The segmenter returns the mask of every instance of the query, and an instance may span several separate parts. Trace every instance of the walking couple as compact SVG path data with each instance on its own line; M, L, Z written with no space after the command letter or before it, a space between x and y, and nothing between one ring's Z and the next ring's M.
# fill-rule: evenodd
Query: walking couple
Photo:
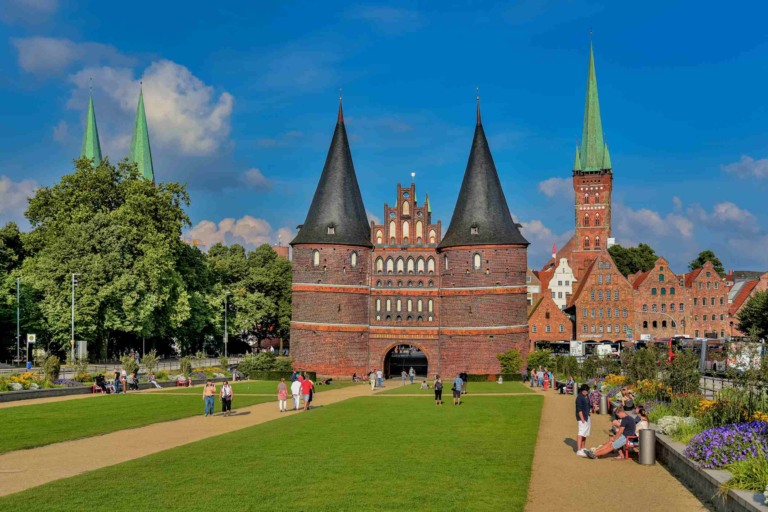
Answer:
M204 386L203 395L203 399L205 403L205 416L214 415L214 402L216 394L216 385L209 379ZM225 381L221 389L219 394L222 404L222 411L224 416L228 416L231 414L231 410L233 395L232 387Z

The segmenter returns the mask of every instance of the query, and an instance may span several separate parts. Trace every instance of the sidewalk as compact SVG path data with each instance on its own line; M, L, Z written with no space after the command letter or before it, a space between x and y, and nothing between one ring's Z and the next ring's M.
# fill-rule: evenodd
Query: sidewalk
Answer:
M212 417L203 417L202 413L198 416L131 429L117 431L109 434L54 444L38 448L16 451L0 455L0 497L57 480L116 464L218 435L246 428L293 414L306 414L300 411L285 413L279 413L277 402L264 403L238 409L236 402L233 416L224 417L219 413ZM370 387L360 385L326 391L316 394L312 403L321 406L360 396L371 396Z
M630 507L643 510L702 511L709 510L682 484L661 465L645 466L635 462L618 460L613 458L592 460L575 456L577 424L575 414L575 397L571 395L560 395L551 390L546 392L536 388L538 392L545 396L528 494L527 512L582 512ZM598 446L607 440L610 423L608 415L593 415L591 435L586 442L588 447Z

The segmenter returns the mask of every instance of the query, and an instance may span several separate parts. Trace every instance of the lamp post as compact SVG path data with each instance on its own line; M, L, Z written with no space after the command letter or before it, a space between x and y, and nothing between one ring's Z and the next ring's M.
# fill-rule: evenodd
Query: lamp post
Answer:
M17 342L17 357L16 359L18 364L20 356L20 279L18 276L16 279L16 290L17 306L16 310Z
M76 277L81 274L73 273L71 275L71 356L73 363L75 360L75 287L77 283Z
M228 296L232 293L228 292L225 292L224 311L224 337L223 339L225 352L224 356L227 357L228 353Z

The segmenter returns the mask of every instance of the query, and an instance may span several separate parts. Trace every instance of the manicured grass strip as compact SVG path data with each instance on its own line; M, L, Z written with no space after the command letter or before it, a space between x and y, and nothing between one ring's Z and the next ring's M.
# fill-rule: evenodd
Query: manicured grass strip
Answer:
M467 390L470 396L474 393L533 393L530 388L519 382L506 382L499 384L492 382L469 382ZM396 383L387 380L385 389L381 394L422 394L434 396L434 389L424 390L420 390L420 382L416 382L411 385L407 383L404 387L399 381ZM452 381L443 381L443 399L451 399L451 391ZM427 380L431 388L433 384L432 380Z
M55 482L0 499L0 510L22 510L32 502L39 511L90 510L94 503L109 503L110 511L165 510L203 511L232 510L359 511L363 510L520 511L524 509L543 397L533 395L512 397L478 397L466 405L438 407L424 399L404 397L397 400L381 400L370 397L353 399L152 455L140 459Z
M274 393L276 399L278 381L248 381L232 383L233 391L237 397L237 393L256 394L269 394ZM169 393L181 393L202 394L202 386L197 386L190 388L179 387L153 392L158 394ZM316 385L315 390L319 392L342 388L354 385L362 385L362 384L346 381L342 382L334 382L330 385ZM222 383L216 383L217 391L221 389ZM291 383L286 380L286 385L290 388Z
M0 427L3 433L0 437L0 453L30 448L122 430L196 415L205 412L201 388L197 394L188 396L160 396L153 394L102 395L91 398L0 409ZM269 397L236 396L233 405L233 409L277 399ZM220 403L217 399L216 412L220 411Z

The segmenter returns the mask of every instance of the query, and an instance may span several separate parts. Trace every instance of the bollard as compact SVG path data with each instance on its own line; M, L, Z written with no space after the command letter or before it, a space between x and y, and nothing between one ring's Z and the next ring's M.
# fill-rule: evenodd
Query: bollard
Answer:
M639 432L639 440L640 448L638 462L643 465L654 465L656 458L655 454L656 440L656 434L655 430L649 429L644 429Z
M608 414L608 405L607 401L608 399L606 395L602 394L600 397L599 412L601 414Z

